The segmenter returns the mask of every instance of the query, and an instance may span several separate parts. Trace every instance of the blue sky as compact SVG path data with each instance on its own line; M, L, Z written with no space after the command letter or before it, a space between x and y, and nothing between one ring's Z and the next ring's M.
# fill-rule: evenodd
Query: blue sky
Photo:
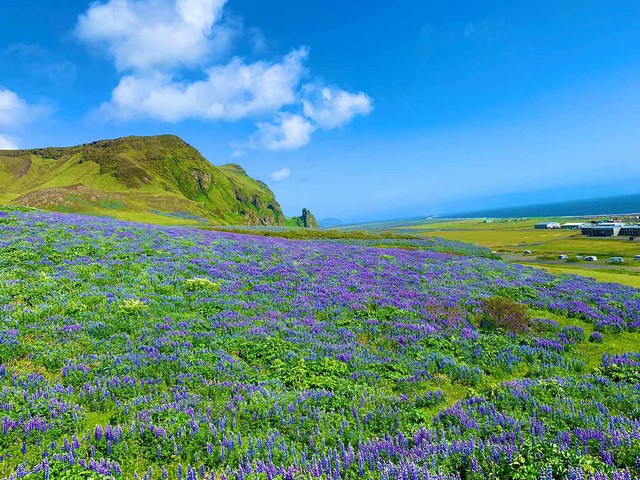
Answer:
M287 215L308 207L318 218L337 217L345 221L369 220L640 192L640 3L632 1L419 1L335 0L296 2L289 0L104 0L99 2L31 0L28 10L19 2L0 2L0 144L6 148L69 145L127 135L177 134L201 151L214 164L237 162L273 188Z

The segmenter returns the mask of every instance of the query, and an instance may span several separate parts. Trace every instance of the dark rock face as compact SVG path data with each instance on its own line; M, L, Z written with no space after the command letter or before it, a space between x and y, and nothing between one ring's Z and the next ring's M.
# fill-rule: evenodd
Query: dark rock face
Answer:
M284 226L284 215L279 204L275 200L274 195L249 194L245 191L239 188L235 188L234 193L236 200L240 206L239 211L244 219L244 224L254 226Z
M302 215L301 217L303 221L303 226L306 228L318 229L319 225L317 221L310 211L308 209L304 208L302 211Z

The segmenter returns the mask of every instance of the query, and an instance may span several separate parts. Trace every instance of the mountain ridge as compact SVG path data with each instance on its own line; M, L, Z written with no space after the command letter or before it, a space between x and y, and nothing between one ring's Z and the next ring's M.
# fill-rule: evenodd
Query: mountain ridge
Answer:
M251 178L239 164L215 166L201 155L198 150L173 134L147 137L130 136L109 140L102 140L71 147L52 147L0 152L0 203L28 206L50 210L109 215L122 219L147 220L162 223L188 223L202 221L217 224L284 226L284 214L272 191L265 183Z

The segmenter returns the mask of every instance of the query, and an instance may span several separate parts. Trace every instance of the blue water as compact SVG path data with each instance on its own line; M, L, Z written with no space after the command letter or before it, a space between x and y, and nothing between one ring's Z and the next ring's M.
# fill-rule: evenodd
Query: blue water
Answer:
M508 218L531 217L583 216L594 215L623 214L640 213L640 194L624 196L554 203L495 209L490 209L440 215L444 217L463 218Z

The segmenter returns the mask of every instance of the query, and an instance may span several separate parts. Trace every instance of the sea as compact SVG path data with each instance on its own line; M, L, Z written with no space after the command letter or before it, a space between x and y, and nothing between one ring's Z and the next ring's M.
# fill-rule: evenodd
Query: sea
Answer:
M444 214L438 216L449 218L492 218L557 217L602 216L640 213L640 194L623 196L543 204L462 212Z

